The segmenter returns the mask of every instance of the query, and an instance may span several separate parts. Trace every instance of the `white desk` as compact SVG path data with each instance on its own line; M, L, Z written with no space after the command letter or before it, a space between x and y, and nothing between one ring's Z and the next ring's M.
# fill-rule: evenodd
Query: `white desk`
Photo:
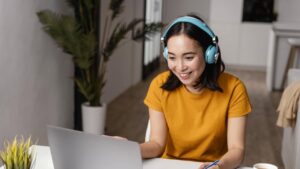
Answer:
M156 158L148 160L143 160L143 169L191 169L197 169L201 163L199 162L190 161L176 160L172 160L159 158ZM35 146L36 156L36 162L34 167L32 168L37 169L54 169L53 162L52 164L52 159L50 149L48 146ZM0 167L0 169L3 169L3 167Z
M167 159L159 158L153 158L155 159L145 160L143 162L143 169L198 169L201 163L199 162L190 161L176 160Z
M143 169L198 169L201 162L187 161L180 160L176 160L157 158L147 160L143 160ZM51 155L49 146L35 146L36 154L36 162L34 167L32 168L37 169L54 169L54 168ZM247 167L242 167L238 169L250 169ZM3 169L3 167L0 167L0 169Z

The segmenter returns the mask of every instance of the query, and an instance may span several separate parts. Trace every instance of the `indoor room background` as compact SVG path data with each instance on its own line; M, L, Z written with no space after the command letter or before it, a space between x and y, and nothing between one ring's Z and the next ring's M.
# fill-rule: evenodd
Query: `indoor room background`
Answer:
M61 0L0 0L0 7L0 123L0 144L7 138L11 138L18 134L30 135L42 145L47 145L46 129L45 124L57 125L68 128L74 128L74 85L71 79L74 70L71 58L62 52L48 35L44 33L36 15L37 10L50 9L58 12L71 13L67 5ZM300 24L300 1L296 0L274 0L274 11L277 15L276 21L272 22L248 21L243 21L243 0L169 0L162 0L162 22L169 23L173 18L193 12L202 17L212 28L219 37L222 55L226 65L233 68L266 72L268 67L268 55L270 32L274 23L287 23ZM109 61L107 68L107 83L103 93L103 101L110 103L129 88L142 81L142 58L143 52L141 43L129 42L120 46ZM135 17L144 17L146 0L125 0L125 9L123 18L130 20ZM101 18L104 17L109 1L101 0ZM278 69L284 69L284 63L278 63Z

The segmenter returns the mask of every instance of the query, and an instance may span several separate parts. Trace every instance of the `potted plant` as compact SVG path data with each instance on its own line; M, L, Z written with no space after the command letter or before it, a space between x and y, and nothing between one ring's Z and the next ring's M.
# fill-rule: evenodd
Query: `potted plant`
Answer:
M65 0L74 10L74 15L58 14L48 10L39 11L37 15L46 33L50 35L64 52L71 55L75 66L80 73L73 78L78 89L85 98L87 102L83 106L83 130L94 133L103 134L105 117L105 113L101 113L103 114L102 120L97 117L88 117L89 119L86 123L85 109L89 109L91 108L94 113L88 113L88 115L99 114L98 109L102 107L106 113L106 105L102 103L101 98L102 89L105 85L105 76L106 64L110 57L118 46L119 43L126 38L137 41L146 38L147 36L160 31L163 26L163 23L158 23L142 24L144 23L143 19L134 19L128 23L116 20L123 12L123 0L110 0L109 11L107 14L103 31L100 42L98 34L99 1L95 0ZM92 124L91 120L102 123L102 127L97 129L88 129L90 124Z
M16 136L12 142L6 141L4 143L4 150L0 151L0 159L4 165L4 169L28 169L33 168L35 155L34 157L34 151L31 147L32 143L30 137L25 141L23 137L20 139Z

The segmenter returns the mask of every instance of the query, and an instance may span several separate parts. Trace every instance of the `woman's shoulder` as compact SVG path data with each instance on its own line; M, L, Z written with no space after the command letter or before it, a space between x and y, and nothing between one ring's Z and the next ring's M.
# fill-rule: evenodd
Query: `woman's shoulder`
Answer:
M165 71L163 72L162 72L156 75L152 80L149 86L149 91L152 91L149 93L154 92L163 92L163 89L161 88L164 83L166 82L169 75L170 74L169 71Z
M234 87L238 85L243 85L243 82L236 76L232 74L227 72L222 72L224 73L221 73L218 81L221 86L223 87L227 86L228 87Z
M169 71L164 71L155 76L153 80L151 81L157 83L162 84L166 82L168 77L169 77L170 73Z
M240 79L236 76L228 72L222 72L220 75L221 80L223 78L224 79L232 80L236 80Z

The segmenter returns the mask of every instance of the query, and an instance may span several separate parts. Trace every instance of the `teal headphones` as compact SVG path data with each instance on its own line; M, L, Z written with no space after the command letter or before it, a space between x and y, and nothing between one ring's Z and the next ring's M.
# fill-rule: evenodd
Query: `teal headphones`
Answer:
M168 49L165 43L164 42L166 36L169 30L174 24L183 22L190 23L196 26L208 34L212 39L213 44L208 46L208 47L205 52L205 60L207 64L213 64L217 62L219 54L218 47L218 39L217 37L209 27L204 23L198 19L190 16L184 16L176 19L170 24L164 32L161 38L161 39L163 46L163 55L166 60L168 57Z

